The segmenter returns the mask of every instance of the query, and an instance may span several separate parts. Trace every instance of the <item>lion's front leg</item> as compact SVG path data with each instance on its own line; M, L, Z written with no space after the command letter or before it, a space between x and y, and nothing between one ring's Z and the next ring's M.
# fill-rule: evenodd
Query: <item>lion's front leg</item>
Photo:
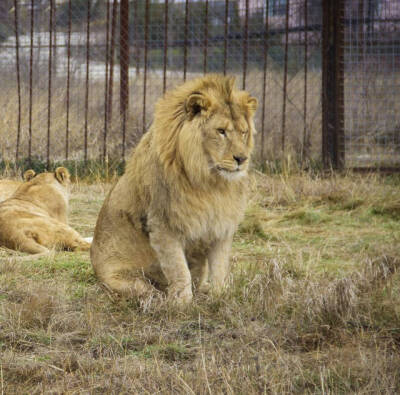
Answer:
M155 251L161 267L161 269L167 280L168 284L168 297L172 300L176 301L179 303L189 303L192 299L192 295L191 276L181 243L178 238L173 236L166 229L158 229L150 232L150 244Z
M210 250L208 255L209 273L209 281L212 288L217 292L221 290L223 286L227 276L229 268L229 257L231 249L232 237L227 238L222 240L218 240Z

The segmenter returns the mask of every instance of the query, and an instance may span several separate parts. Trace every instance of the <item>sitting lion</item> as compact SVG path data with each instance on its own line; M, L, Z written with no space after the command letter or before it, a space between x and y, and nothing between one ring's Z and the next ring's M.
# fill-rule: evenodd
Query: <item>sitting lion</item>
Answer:
M4 180L0 180L0 202L1 202L7 199L13 195L14 193L22 183L22 181L15 180L3 179ZM23 177L24 181L28 181L34 177L35 175L35 171L31 169L28 169L30 170L25 171Z
M33 254L46 253L52 248L73 250L77 249L88 250L90 246L74 229L67 225L68 193L68 187L70 183L70 176L67 168L59 167L54 173L50 172L38 174L30 180L21 184L12 197L0 203L0 246Z
M247 172L255 131L253 117L258 102L246 92L235 89L234 79L218 75L208 75L188 82L163 96L157 103L153 125L140 141L128 163L125 173L108 195L99 214L91 249L91 259L96 274L106 287L124 296L140 296L149 292L155 287L167 290L169 298L180 303L190 302L192 298L192 280L196 289L205 290L210 286L217 290L222 287L228 272L232 238L238 224L242 219L246 203Z

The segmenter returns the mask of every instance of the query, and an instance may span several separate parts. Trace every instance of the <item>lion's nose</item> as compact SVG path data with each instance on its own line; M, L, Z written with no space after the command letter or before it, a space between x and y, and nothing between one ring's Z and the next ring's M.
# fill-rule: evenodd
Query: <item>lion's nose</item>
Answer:
M247 157L245 156L236 156L234 155L233 157L235 161L236 161L238 165L240 165L246 161L247 159Z

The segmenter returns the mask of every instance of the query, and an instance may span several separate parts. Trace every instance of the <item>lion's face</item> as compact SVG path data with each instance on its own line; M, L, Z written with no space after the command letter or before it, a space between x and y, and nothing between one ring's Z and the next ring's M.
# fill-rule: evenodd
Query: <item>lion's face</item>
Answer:
M237 179L246 174L253 145L252 129L243 114L236 119L232 118L229 110L225 109L224 111L220 111L213 116L205 123L202 131L203 135L203 149L208 159L210 171L215 173L229 180Z
M154 140L159 158L167 173L174 176L179 175L188 178L192 184L202 187L208 185L210 180L221 177L230 181L235 180L246 174L253 146L253 135L255 131L253 118L257 105L257 100L244 91L237 90L234 86L234 79L229 77L213 75L208 76L188 82L168 94L157 103L154 126L155 134Z
M191 159L185 161L189 168L195 166L198 170L202 166L203 170L207 169L210 174L215 174L228 180L236 180L246 174L253 146L253 135L255 131L253 117L257 103L246 91L229 91L229 96L225 95L195 92L189 96L186 102L186 111L189 116L182 129L181 138L192 146L183 148L191 153Z

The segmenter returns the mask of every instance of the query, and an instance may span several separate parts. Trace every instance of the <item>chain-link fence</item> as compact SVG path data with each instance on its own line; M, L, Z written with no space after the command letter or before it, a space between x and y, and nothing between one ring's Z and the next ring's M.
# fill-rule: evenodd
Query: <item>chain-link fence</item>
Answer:
M290 154L300 161L322 158L323 102L326 98L322 91L323 58L322 41L324 2L320 0L174 0L155 1L145 0L3 0L0 6L0 86L3 93L0 98L0 160L36 159L51 161L125 157L151 123L155 102L164 92L188 79L211 72L237 75L237 84L258 97L256 157L259 161L274 160ZM342 0L346 6L342 26L345 30L345 161L351 166L380 166L383 158L394 158L399 151L399 133L397 89L399 84L398 0Z
M345 41L344 45L345 61L344 79L345 85L345 159L347 166L364 168L375 167L387 168L400 167L400 2L391 0L348 1L345 8Z

